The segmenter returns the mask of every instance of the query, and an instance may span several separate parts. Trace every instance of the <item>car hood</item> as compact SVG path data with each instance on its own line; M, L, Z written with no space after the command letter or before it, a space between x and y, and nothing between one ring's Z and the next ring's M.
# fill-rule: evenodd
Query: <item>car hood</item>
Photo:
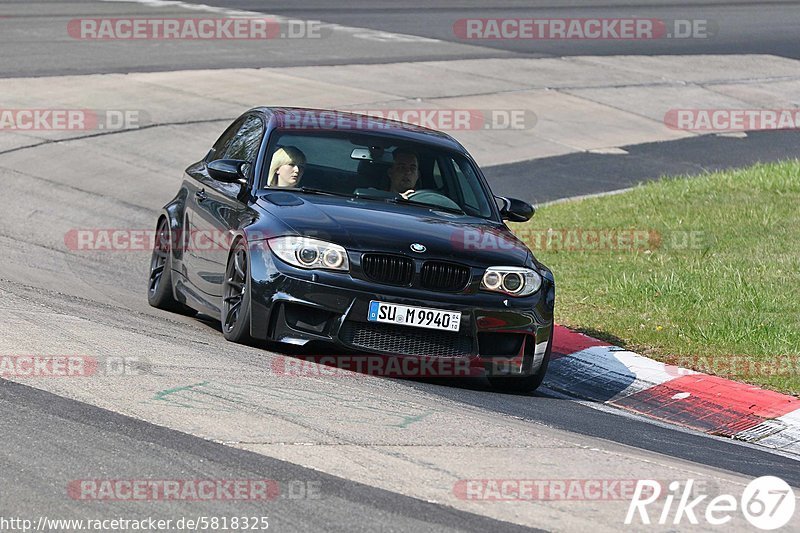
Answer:
M527 247L503 225L477 218L454 215L428 208L370 200L306 195L281 192L260 197L257 202L260 207L276 218L284 234L298 234L336 243L351 251L371 251L397 253L411 256L445 259L478 266L506 265L521 266L526 264L530 253ZM415 242L425 247L424 253L415 253L410 248Z

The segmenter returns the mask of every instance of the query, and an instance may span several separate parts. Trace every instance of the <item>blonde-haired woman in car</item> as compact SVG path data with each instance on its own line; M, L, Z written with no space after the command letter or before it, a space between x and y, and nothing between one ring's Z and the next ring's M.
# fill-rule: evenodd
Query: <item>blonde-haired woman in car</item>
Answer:
M298 187L299 182L302 177L306 163L306 158L302 151L295 147L291 146L280 147L273 155L270 166L269 173L268 187Z

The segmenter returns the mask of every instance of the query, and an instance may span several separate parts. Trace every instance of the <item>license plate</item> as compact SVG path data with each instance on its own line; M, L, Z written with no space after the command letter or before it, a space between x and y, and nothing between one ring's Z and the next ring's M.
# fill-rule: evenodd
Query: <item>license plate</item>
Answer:
M375 301L371 301L368 314L368 321L377 322L457 332L460 330L461 312L448 311L412 306L408 306Z

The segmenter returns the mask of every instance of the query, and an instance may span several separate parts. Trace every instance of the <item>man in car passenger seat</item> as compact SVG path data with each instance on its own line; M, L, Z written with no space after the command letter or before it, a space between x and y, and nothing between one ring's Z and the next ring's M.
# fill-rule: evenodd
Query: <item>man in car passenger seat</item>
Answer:
M390 180L390 192L396 193L406 199L415 192L414 189L419 178L418 158L416 154L408 149L398 148L393 153L393 162L387 173Z

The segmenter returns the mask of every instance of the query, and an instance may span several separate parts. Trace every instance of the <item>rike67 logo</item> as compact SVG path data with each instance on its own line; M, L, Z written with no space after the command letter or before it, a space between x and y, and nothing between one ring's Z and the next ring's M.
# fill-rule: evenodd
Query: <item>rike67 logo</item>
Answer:
M639 480L625 518L625 525L636 523L665 525L669 524L680 525L684 519L693 525L701 524L700 519L704 519L705 523L714 526L722 526L729 523L740 511L751 525L761 530L774 530L785 526L792 518L796 505L795 496L790 486L780 478L772 476L764 476L751 481L745 488L739 501L733 495L721 494L708 500L709 494L701 494L694 498L693 490L694 480L690 479L681 487L681 482L675 481L669 483L666 496L662 495L662 486L657 480ZM664 505L659 510L648 506L662 500ZM656 511L651 517L651 511Z

